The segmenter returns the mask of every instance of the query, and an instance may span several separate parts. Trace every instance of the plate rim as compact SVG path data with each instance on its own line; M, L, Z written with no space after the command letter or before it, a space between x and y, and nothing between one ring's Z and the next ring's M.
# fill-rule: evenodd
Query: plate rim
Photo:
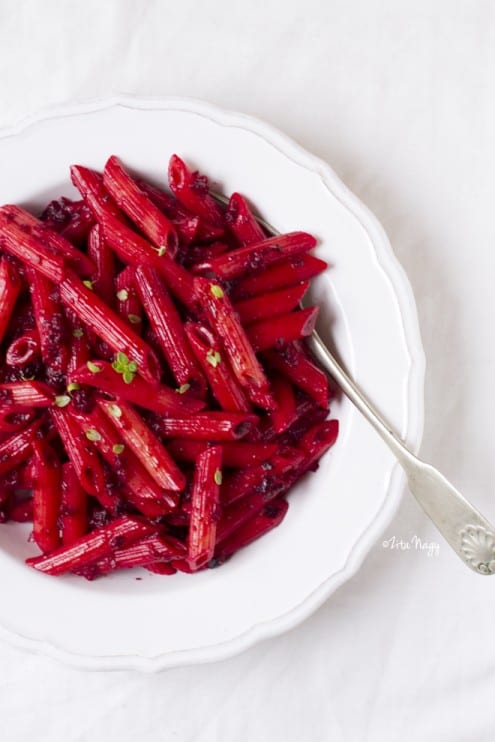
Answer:
M424 425L424 383L426 362L420 334L418 314L413 292L408 277L393 250L386 234L378 219L343 182L329 165L276 127L250 115L230 110L196 98L172 96L145 97L130 95L117 95L43 108L21 119L11 127L0 129L0 140L19 135L31 126L42 121L92 113L114 107L121 107L136 110L177 110L200 115L216 123L244 128L259 136L297 164L318 175L323 185L358 222L368 237L380 267L391 284L398 307L409 364L407 379L406 438L414 453L419 449ZM238 654L261 641L281 634L295 627L313 613L343 584L358 572L372 546L392 519L402 499L405 477L397 463L393 468L382 504L371 521L352 546L343 566L327 578L300 603L276 618L256 623L238 636L211 645L146 656L133 654L85 655L63 649L45 640L31 638L0 625L0 638L18 648L50 657L72 667L92 671L131 670L153 672L171 668L223 660Z

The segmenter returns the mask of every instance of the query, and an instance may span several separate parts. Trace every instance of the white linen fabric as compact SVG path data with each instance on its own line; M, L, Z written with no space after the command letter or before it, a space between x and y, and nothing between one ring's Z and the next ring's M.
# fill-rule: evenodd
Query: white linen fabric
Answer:
M495 157L495 6L488 0L457 2L447 0L266 0L252 3L132 0L0 0L0 127L9 126L27 114L48 105L124 93L197 97L268 120L326 160L380 219L414 287L427 359L426 424L422 452L495 520L495 462L493 440L495 409L494 276L495 272L494 167ZM472 574L457 561L409 496L358 574L303 625L225 662L157 674L80 672L2 644L0 648L0 731L5 742L151 742L169 740L204 742L411 742L421 739L443 742L492 741L495 724L493 700L495 581Z

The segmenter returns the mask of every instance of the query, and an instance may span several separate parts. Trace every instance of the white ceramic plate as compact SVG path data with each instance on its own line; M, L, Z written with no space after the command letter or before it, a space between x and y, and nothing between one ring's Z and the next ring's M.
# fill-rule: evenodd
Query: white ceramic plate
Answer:
M24 526L0 526L0 636L20 646L42 652L79 667L99 669L133 668L151 670L219 659L235 654L259 640L285 631L304 619L357 570L376 538L389 522L399 502L404 479L380 439L345 400L333 405L333 414L341 419L341 437L314 475L309 476L291 493L289 513L281 526L220 568L193 576L178 574L170 578L145 572L122 574L91 583L75 577L52 579L24 566L23 559L35 552ZM379 224L327 166L267 124L196 101L177 99L158 100L118 99L43 113L0 138L0 203L17 202L38 209L54 196L74 194L68 178L68 165L77 162L101 169L109 154L119 154L128 165L163 181L169 155L176 152L209 175L223 192L238 190L248 196L267 220L282 231L304 229L316 234L321 242L317 252L333 266L316 284L314 293L321 306L321 328L330 332L347 367L414 449L419 445L422 429L424 361L412 291Z

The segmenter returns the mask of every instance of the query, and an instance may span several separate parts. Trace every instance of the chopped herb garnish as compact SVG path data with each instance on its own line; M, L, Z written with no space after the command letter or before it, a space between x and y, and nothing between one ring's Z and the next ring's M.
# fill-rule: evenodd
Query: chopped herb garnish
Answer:
M131 323L133 324L137 324L141 322L141 318L138 315L134 314L130 313L132 314L128 314L128 318Z
M88 429L85 434L87 439L94 442L102 440L102 437L98 431L94 429Z
M167 247L164 245L163 245L159 247L157 251L158 252L158 256L161 257L165 255L167 251Z
M217 298L221 298L224 296L224 292L222 288L219 285L215 284L211 284L210 289L212 295Z
M115 404L111 404L108 409L110 413L111 416L115 418L119 418L122 416L122 412L121 408L117 405Z
M183 384L178 388L176 390L177 393L182 394L186 393L190 388L191 385L188 383L184 383L186 384Z
M121 374L125 383L130 384L133 380L138 368L136 361L130 361L127 355L119 351L116 355L116 360L112 363L112 367L116 372Z
M69 395L59 395L55 397L55 404L56 406L61 408L65 407L70 403L71 399Z
M219 487L222 483L222 471L219 469L217 469L214 474L214 480L215 482Z
M88 361L86 365L89 371L96 374L96 373L100 373L102 370L102 368L96 364L91 361Z
M71 382L73 383L69 383L67 387L67 392L70 394L72 392L80 389L80 385L76 382Z
M129 298L129 293L127 289L122 289L118 291L116 295L119 300L121 301L125 301Z
M83 329L79 328L77 328L73 330L73 333L72 333L75 338L80 338L82 337L84 333Z
M210 349L207 353L206 358L207 362L215 368L218 366L221 361L221 357L219 352L212 349Z
M115 444L112 448L113 453L119 455L123 453L125 449L125 445L123 444Z
M93 282L89 280L83 280L83 283L88 289L93 290Z

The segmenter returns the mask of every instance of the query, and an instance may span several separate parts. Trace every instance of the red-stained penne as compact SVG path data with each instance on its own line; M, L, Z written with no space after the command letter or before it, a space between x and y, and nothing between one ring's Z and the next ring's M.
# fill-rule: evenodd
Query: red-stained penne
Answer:
M189 269L197 263L212 259L217 256L227 251L230 247L227 243L218 241L206 245L202 245L189 246L181 251L180 257L181 263Z
M272 441L276 439L283 445L296 445L300 439L309 428L323 421L327 416L329 408L320 406L315 400L305 395L297 399L294 414L289 419L289 425L282 434L278 433L275 429L272 417L263 419L258 428L259 436L262 441Z
M12 434L22 431L28 424L32 422L35 416L35 409L23 409L17 411L9 406L0 406L0 434L7 439Z
M8 365L21 368L40 358L41 354L40 340L38 331L34 329L25 332L13 341L7 348L5 358Z
M219 491L222 478L222 452L220 447L212 446L200 454L196 462L191 500L191 518L188 539L188 564L193 570L197 570L209 562L213 556L215 546L219 501Z
M171 415L184 416L191 415L205 408L205 402L190 395L189 390L176 390L164 385L152 387L137 375L128 383L123 380L123 376L116 372L109 363L98 360L85 364L69 375L69 381L81 384L89 385L106 393L111 394L113 398L121 398L147 409L163 415Z
M149 242L135 233L117 218L111 215L104 215L100 220L104 237L108 244L116 253L121 260L137 267L144 264L151 266L158 270L174 297L187 306L191 304L192 290L192 278L188 271L173 261L166 253L161 255L159 250L155 250Z
M40 340L41 353L46 372L46 380L58 390L62 388L69 358L69 354L67 342L68 329L66 319L59 298L58 288L30 266L26 270L33 307L36 324Z
M24 408L40 408L49 407L53 402L55 396L50 386L42 382L26 381L19 382L0 384L0 407L8 406L12 412Z
M223 410L233 412L250 412L252 408L243 390L237 381L226 358L219 340L206 326L196 323L187 323L184 327L190 347L194 354L205 375L213 395Z
M39 419L32 422L29 426L0 443L0 476L13 469L30 457L32 450L32 444L39 430L42 421Z
M58 521L61 501L60 496L60 488L61 476L60 463L53 449L43 441L33 441L34 455L33 478L33 538L42 552L47 553L54 551L60 544L60 537Z
M102 463L98 455L93 442L85 435L71 411L66 408L52 408L51 415L67 455L81 485L84 490L98 499L102 506L112 511L116 510L117 499L107 491L105 484L105 477Z
M182 245L189 245L197 236L200 221L198 217L192 214L182 207L174 197L162 191L156 187L138 178L137 183L139 187L148 197L156 207L168 217L174 226L179 237L179 240Z
M8 218L6 213L0 207L0 248L5 250L25 264L31 267L53 282L58 283L64 278L65 266L63 258L44 242L30 234L28 234Z
M62 544L69 547L88 532L88 498L87 494L81 485L77 476L71 463L66 463L62 465L61 486L61 495L60 520Z
M168 173L169 184L172 191L181 204L193 213L197 215L207 223L219 227L223 227L224 223L223 213L214 198L208 193L208 179L197 172L191 172L180 157L173 155L170 159Z
M309 429L299 442L299 448L305 453L304 470L306 471L313 468L318 459L334 444L338 437L339 425L339 421L334 419L322 422Z
M95 265L95 271L91 278L92 287L96 294L105 301L108 306L113 307L115 300L114 282L115 270L115 257L113 251L109 248L104 239L101 228L98 224L95 224L89 233L88 240L88 253Z
M125 322L75 276L67 275L60 287L60 294L63 302L89 327L116 352L127 354L131 360L137 364L137 372L152 384L157 384L160 377L160 368L158 360L154 353L140 337L127 326Z
M121 485L125 490L126 497L148 517L158 517L177 507L178 501L177 493L161 488L148 473L129 447L125 445L122 437L105 415L99 408L95 407L89 414L77 411L73 413L86 437L90 440L117 476ZM151 509L146 508L147 504L151 504ZM152 507L155 503L159 508Z
M70 546L63 546L57 549L50 555L32 558L27 560L28 565L46 574L57 575L76 570L114 553L117 544L122 548L156 531L154 527L132 517L121 517L91 533L83 536Z
M177 569L171 563L165 562L156 562L145 565L145 569L153 573L161 575L172 575L177 573Z
M71 179L74 185L80 192L96 219L100 221L103 216L108 215L114 216L121 220L122 214L116 205L110 197L103 184L103 176L97 172L79 165L73 165L70 169Z
M22 287L22 280L16 268L3 256L0 261L0 344L3 339L11 318L18 297Z
M233 370L239 382L246 390L249 397L253 403L266 409L274 409L274 402L270 392L269 383L248 339L246 333L242 327L224 290L216 283L204 278L197 277L194 281L194 292L205 316L212 327L222 340L224 348Z
M240 193L233 193L229 200L225 214L225 221L228 227L235 237L239 244L243 246L263 241L266 236L261 226L252 213L246 200Z
M122 569L129 569L135 567L143 567L156 564L165 564L185 557L187 552L183 543L170 537L151 535L137 541L123 549L117 549L112 555L98 562L97 567L99 574L106 574L112 571ZM166 574L175 573L175 568L172 572L161 572Z
M278 316L269 319L265 319L250 325L246 330L247 335L255 352L265 351L271 348L282 348L288 343L308 336L313 332L318 314L318 307L311 307Z
M99 399L98 404L119 433L123 441L133 452L150 475L161 488L179 491L183 490L186 484L186 479L168 452L144 422L138 413L126 402L119 400L115 403L107 400Z
M16 225L25 236L30 236L37 240L55 254L59 256L71 269L79 275L84 277L92 275L95 269L93 261L61 235L51 229L28 212L18 206L8 205L0 208L0 224L4 219L11 225Z
M230 442L225 441L221 443L223 466L228 467L243 468L257 465L266 461L275 455L279 444L270 443ZM170 454L178 461L194 464L198 455L207 448L209 444L205 441L189 439L174 439L168 443L167 448Z
M218 543L215 549L213 560L209 564L210 567L219 566L240 549L250 544L254 541L278 526L282 521L286 514L289 506L287 501L283 499L276 499L275 501L268 504L259 512L249 518L236 529L226 538Z
M313 236L305 232L292 232L264 239L263 241L230 251L210 260L195 266L194 271L198 273L207 273L224 280L230 280L262 270L269 266L285 261L289 258L308 251L315 247L316 241Z
M274 374L271 379L272 392L278 407L270 413L270 420L275 433L279 434L287 430L297 417L296 410L296 400L294 390L291 382L285 377L280 374Z
M197 414L188 418L166 417L156 420L156 427L161 435L167 438L186 438L196 440L223 441L238 440L247 434L259 419L254 415L239 413L232 413L211 411Z
M127 324L134 328L135 331L139 333L142 329L143 313L143 308L135 287L135 268L132 266L128 266L115 278L114 295L114 300L117 311Z
M274 265L266 270L249 275L239 280L233 288L231 295L234 301L240 300L273 292L287 287L296 285L308 280L327 269L327 265L324 261L306 253L297 255L289 260Z
M22 499L13 503L9 510L9 519L15 522L22 523L33 522L34 511L33 498Z
M191 384L199 390L204 389L205 385L204 378L200 370L186 338L181 318L160 277L152 267L142 265L135 270L135 285L144 308L165 357L178 385Z
M305 454L296 448L285 447L278 450L276 454L267 461L255 466L242 469L236 472L226 479L221 489L221 499L222 505L229 505L247 495L252 491L262 493L270 491L272 485L291 472L297 471L304 461Z
M249 325L260 320L273 318L279 315L283 315L295 309L301 301L309 286L309 282L303 282L294 286L284 288L280 290L260 295L238 302L233 305L243 325Z
M156 206L162 210L175 226L181 240L184 245L190 244L193 240L202 243L207 243L220 237L224 234L224 230L223 226L214 226L203 221L196 215L192 213L187 209L173 196L142 180L138 179L138 184L146 193Z
M71 326L70 353L67 368L67 377L70 378L71 374L83 365L85 366L91 355L91 348L88 337L87 331L80 326L81 323L77 321Z
M157 247L168 251L172 258L176 255L178 245L178 239L174 226L164 213L158 209L146 194L129 174L116 156L111 156L107 161L103 173L103 183L109 193L120 208Z
M329 390L327 376L299 349L292 344L285 347L281 350L272 350L267 352L265 357L269 365L277 370L285 376L295 385L304 391L314 399L324 408L328 407L329 397Z

